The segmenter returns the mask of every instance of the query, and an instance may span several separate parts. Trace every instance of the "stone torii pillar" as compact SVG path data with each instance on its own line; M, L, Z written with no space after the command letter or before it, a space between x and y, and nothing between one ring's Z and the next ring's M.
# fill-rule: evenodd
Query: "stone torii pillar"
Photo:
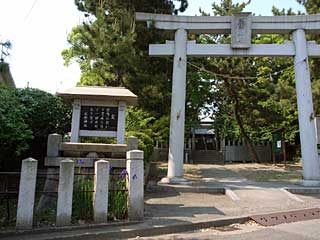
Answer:
M315 117L312 96L312 90L310 76L310 71L308 59L308 51L305 33L303 29L299 29L293 32L293 40L295 47L295 52L296 50L294 65L295 63L295 70L296 86L297 98L300 140L301 144L301 152L303 164L303 173L304 181L301 183L306 186L319 185L320 165L317 149L316 138Z
M174 49L174 61L173 66L172 89L171 107L170 128L169 146L168 163L168 169L167 178L160 180L164 183L182 182L187 180L182 178L183 174L184 143L185 112L186 84L187 60L187 31L184 29L179 29L175 32Z

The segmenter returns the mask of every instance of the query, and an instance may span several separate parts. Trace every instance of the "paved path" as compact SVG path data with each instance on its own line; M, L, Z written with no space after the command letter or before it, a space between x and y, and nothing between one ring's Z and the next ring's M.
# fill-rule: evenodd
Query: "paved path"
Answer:
M106 235L110 240L119 237L119 233L132 232L131 236L142 235L147 231L155 230L152 234L168 233L168 229L177 229L177 224L181 227L179 231L186 228L190 231L190 226L209 226L202 224L192 224L199 222L207 223L214 220L229 218L234 224L235 217L297 209L320 207L320 194L306 196L290 194L282 189L286 187L293 187L292 183L269 182L261 183L249 181L236 173L221 166L203 165L198 165L199 170L196 177L197 181L184 185L157 185L149 187L151 191L146 191L145 198L145 221L136 225L100 227L88 229L81 229L72 231L35 234L16 236L10 236L3 239L26 239L35 239L39 240L50 239L86 239L106 239ZM226 231L231 234L221 234L222 231L214 229L207 229L193 233L185 233L186 235L162 236L154 239L181 239L181 236L185 239L213 239L237 239L293 239L320 239L320 230L319 226L320 220L281 225L270 228L264 228L258 225L248 227L245 223L240 231Z
M167 224L207 221L231 216L252 215L256 214L306 208L320 207L319 195L305 196L292 194L282 188L287 187L293 187L293 183L269 182L255 182L249 181L233 171L227 169L222 165L198 165L199 171L197 178L199 181L190 183L189 185L170 186L168 185L161 188L154 188L152 192L146 192L146 220L160 225ZM226 194L218 194L206 193L206 191L196 192L203 188L226 188ZM184 187L190 190L180 191Z

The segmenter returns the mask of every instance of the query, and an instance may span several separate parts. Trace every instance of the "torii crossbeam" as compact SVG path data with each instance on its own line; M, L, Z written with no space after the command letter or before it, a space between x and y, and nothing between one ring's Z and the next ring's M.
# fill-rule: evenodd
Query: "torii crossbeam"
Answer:
M153 22L156 28L175 32L175 39L164 44L149 44L149 56L174 56L172 86L169 153L168 160L168 175L164 181L171 183L184 181L183 174L184 134L185 110L187 56L210 56L225 57L230 56L247 57L251 56L258 57L295 57L295 71L298 112L303 168L304 185L320 185L320 166L317 149L315 124L308 57L320 57L320 46L313 42L307 42L305 34L310 33L320 32L320 15L288 16L254 16L250 13L239 13L232 16L179 16L143 13L136 13L136 21L142 21ZM187 32L198 34L231 34L231 44L197 44L193 41L188 41ZM251 45L251 34L272 34L292 34L294 42L287 42L283 44L263 44Z

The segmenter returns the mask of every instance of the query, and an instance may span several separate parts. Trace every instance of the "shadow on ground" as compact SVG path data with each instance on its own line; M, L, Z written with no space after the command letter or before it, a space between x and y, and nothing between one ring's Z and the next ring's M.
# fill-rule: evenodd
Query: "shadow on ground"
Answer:
M214 207L210 207L198 206L200 207L192 206L186 206L183 204L147 204L146 203L145 208L147 212L152 209L152 215L154 215L157 217L189 217L187 218L195 217L198 215L220 215L225 216L225 214L221 211Z

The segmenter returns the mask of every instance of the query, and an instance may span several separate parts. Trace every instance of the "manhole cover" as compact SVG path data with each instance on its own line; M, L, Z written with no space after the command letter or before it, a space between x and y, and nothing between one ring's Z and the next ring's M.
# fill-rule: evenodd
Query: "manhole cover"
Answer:
M268 214L251 216L250 218L260 224L264 226L272 226L284 223L289 223L293 222L309 220L316 219L320 219L320 208L311 208L313 209L295 210L297 211L284 212Z

